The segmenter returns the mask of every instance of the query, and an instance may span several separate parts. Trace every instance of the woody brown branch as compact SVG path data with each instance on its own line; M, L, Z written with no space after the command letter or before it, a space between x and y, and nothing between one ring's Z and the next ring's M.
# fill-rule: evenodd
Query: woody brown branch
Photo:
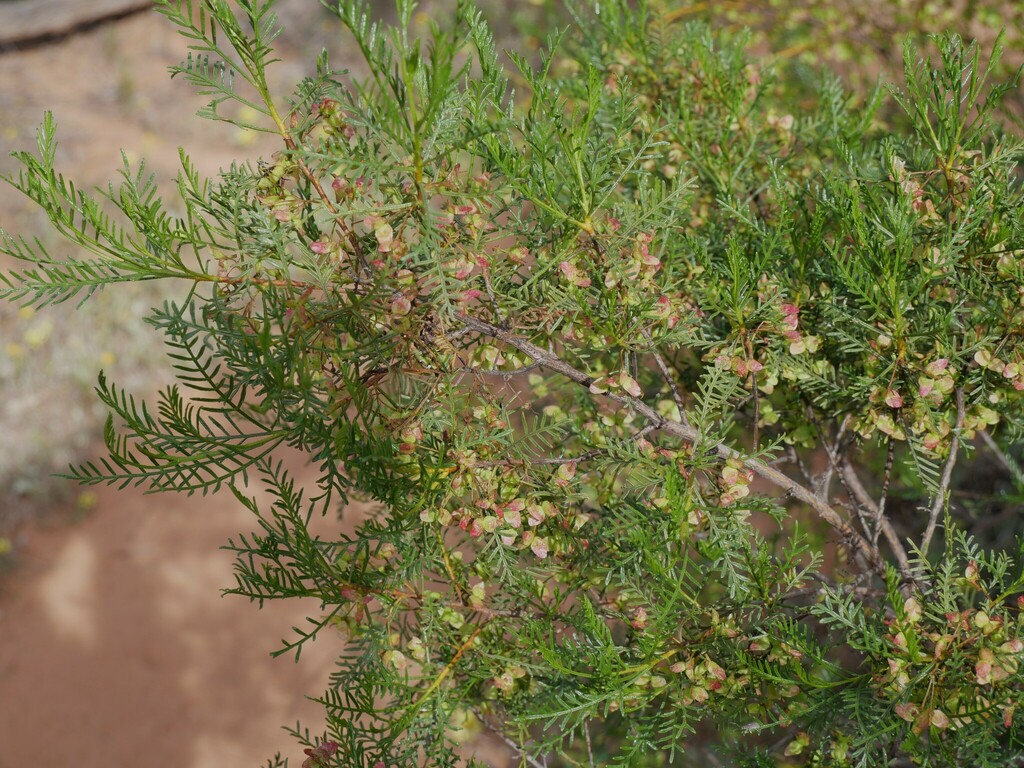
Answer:
M745 456L721 442L711 448L722 459L738 459L756 474L810 507L831 527L837 532L846 547L863 558L876 573L885 577L885 563L879 552L828 503L783 473L759 460ZM505 329L466 314L459 319L469 331L485 335L503 342L523 353L549 370L560 374L588 389L595 379L560 358ZM639 398L608 393L599 396L624 405L654 424L661 430L692 444L699 444L702 440L702 434L693 427L667 420Z

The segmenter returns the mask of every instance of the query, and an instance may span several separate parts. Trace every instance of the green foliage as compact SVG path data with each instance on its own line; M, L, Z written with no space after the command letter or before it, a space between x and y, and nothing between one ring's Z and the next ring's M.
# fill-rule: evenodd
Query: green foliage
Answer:
M806 87L818 80L821 66L826 63L842 74L844 80L861 89L870 87L881 77L884 81L902 74L903 54L907 43L918 46L928 43L929 36L955 29L965 34L976 35L986 55L997 37L1003 37L1008 51L1008 57L994 62L999 79L1010 78L1024 59L1024 4L998 0L968 0L964 2L936 2L928 0L893 0L863 3L850 0L829 0L825 3L802 0L757 2L683 2L667 4L665 16L672 19L702 20L719 29L734 30L747 27L760 50L769 50L782 64L788 77L797 79ZM1013 94L1003 108L1019 117L1021 110L1020 100Z
M256 531L235 537L237 593L256 602L304 596L322 605L276 652L299 656L306 641L339 633L345 640L323 703L328 733L291 732L306 749L305 767L456 765L467 733L491 731L530 765L1006 765L1020 758L1022 551L982 546L952 495L956 462L977 461L976 440L1018 479L1024 475L992 434L1015 436L1024 424L1021 141L998 124L1000 100L1017 82L991 83L995 68L955 34L936 39L938 63L908 46L905 87L891 92L908 128L888 131L876 119L885 91L858 103L827 79L812 108L745 55L746 36L716 35L668 10L615 0L575 12L576 27L552 36L536 62L513 53L505 70L486 25L468 0L424 41L410 35L413 2L399 0L397 28L372 23L364 3L344 1L334 10L366 62L361 78L332 70L326 54L285 105L266 85L277 23L268 1L160 0L158 7L189 41L192 54L175 70L212 99L203 116L281 135L282 149L266 161L201 179L184 153L177 187L182 216L172 216L141 169L123 168L121 186L93 195L64 180L55 169L55 127L48 116L13 185L46 210L56 230L91 255L68 262L6 232L0 248L28 266L0 276L2 298L36 306L81 297L111 283L175 277L192 287L185 301L154 309L148 321L164 334L178 379L150 406L101 377L97 393L113 414L104 432L109 455L71 470L78 481L200 494L227 489L254 514ZM316 487L301 488L281 461L281 449L301 451L320 472ZM358 499L366 517L326 539L316 516L349 515Z

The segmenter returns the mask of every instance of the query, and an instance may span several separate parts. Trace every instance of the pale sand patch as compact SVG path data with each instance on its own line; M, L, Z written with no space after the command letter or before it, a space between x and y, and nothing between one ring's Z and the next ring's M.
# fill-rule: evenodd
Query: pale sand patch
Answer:
M97 553L91 544L80 535L75 535L54 554L53 568L40 581L35 590L41 607L55 632L65 638L76 641L89 648L94 647L97 639L96 612L96 587Z

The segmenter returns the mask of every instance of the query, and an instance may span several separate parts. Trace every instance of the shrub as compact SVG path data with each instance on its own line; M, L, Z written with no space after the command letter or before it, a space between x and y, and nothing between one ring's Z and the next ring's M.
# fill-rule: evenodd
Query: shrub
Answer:
M761 50L773 50L784 63L788 78L812 74L828 61L840 71L844 80L862 87L876 81L879 75L889 79L902 70L902 45L908 38L919 44L927 42L928 36L953 28L970 32L984 46L993 42L999 32L1006 49L1002 58L994 64L996 75L1011 77L1024 54L1024 5L990 0L936 3L913 0L890 0L886 2L853 2L849 0L829 0L825 2L796 0L784 4L776 2L760 3L725 2L717 3L682 3L669 18L698 18L721 27L751 29L753 42ZM1020 107L1015 94L1001 105L1019 114Z
M519 753L521 764L1006 765L1021 758L1022 551L980 545L961 506L949 504L955 470L982 448L1023 478L1007 447L1020 434L1024 377L1020 139L1002 132L992 113L1017 80L989 85L976 48L951 35L937 40L937 61L908 50L905 90L891 91L910 128L894 133L878 118L883 92L859 102L825 78L813 109L798 109L769 71L744 57L743 41L672 23L662 10L611 0L577 15L577 32L552 37L538 64L512 53L513 71L502 68L485 24L469 2L425 43L409 34L413 3L399 0L397 28L380 29L357 1L336 9L366 61L366 78L345 78L323 56L284 107L266 84L276 26L268 0L159 1L158 8L189 38L193 53L175 71L212 98L204 116L280 135L283 149L265 162L232 166L215 180L201 179L184 153L177 189L183 216L172 215L142 171L125 165L120 184L96 196L76 188L54 170L55 126L47 117L14 185L44 208L57 231L94 255L68 263L8 233L2 251L29 264L3 276L5 298L36 306L82 297L113 283L175 278L193 286L186 301L156 307L147 321L163 332L179 378L151 408L101 376L97 393L113 414L104 431L109 455L72 469L78 481L191 493L230 490L259 525L228 545L238 555L236 593L257 601L312 596L323 609L277 653L294 653L326 630L348 638L323 701L329 732L296 731L310 766L454 765L464 735L486 727ZM371 501L371 514L351 533L327 539L311 531L316 516L342 513L351 498ZM320 471L316 489L300 488L278 458L283 448L301 450ZM274 500L261 506L247 489L260 483Z

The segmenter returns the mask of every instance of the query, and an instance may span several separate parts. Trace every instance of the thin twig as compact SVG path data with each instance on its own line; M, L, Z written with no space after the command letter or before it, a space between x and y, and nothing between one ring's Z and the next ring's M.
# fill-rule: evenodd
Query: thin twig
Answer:
M952 474L956 462L959 449L960 436L965 416L964 396L962 388L956 388L957 420L953 433L949 456L945 465L930 513L929 521L919 548L922 555L926 556L937 525L938 518L941 512L946 505L948 492Z
M759 459L747 457L721 442L710 447L722 459L737 459L761 477L810 507L841 536L844 544L862 555L875 573L885 577L885 563L878 551L833 508L810 490ZM464 316L459 319L467 328L504 342L524 353L550 370L559 373L589 389L595 379L553 354L510 332L492 324L471 316ZM600 396L625 406L642 416L662 430L689 443L700 445L705 437L694 427L667 420L641 399L625 395L605 393Z
M553 466L586 461L606 453L606 449L592 449L582 454L568 457L553 457L533 459L501 459L475 462L474 467L484 468L507 467Z
M813 479L805 463L799 453L794 446L788 446L788 458L796 466L798 471L806 484L813 485ZM823 501L828 501L827 497L822 497Z
M824 437L824 432L812 416L808 416L817 428L829 461L829 469L824 481L824 487L818 487L818 493L827 503L832 475L837 472L841 483L852 501L857 516L866 535L870 535L865 515L874 509L874 504L848 459L842 455L842 440L852 420L850 414L845 417L831 446ZM901 590L909 595L914 579L905 547L896 534L888 518L884 515L875 515L876 524L884 535L898 566L904 585ZM877 538L873 545L877 553Z
M755 450L760 446L760 401L757 376L757 372L751 372L752 382L752 393L754 413L753 414L753 445Z
M434 679L412 704L403 718L411 721L430 697L434 694L444 681L453 671L461 658L468 648L472 646L476 639L487 626L486 621L476 627L456 650L451 659Z
M533 459L504 459L475 462L474 466L483 468L504 467L517 467L555 465L584 462L608 453L610 449L604 448L594 448L576 456L564 457L552 457ZM645 437L657 428L655 424L648 424L630 437L631 441L637 442Z
M998 461L1009 474L1017 481L1019 485L1024 486L1024 473L1019 464L1004 452L987 430L980 433L980 437L990 451L994 454Z
M483 277L487 294L491 302L494 313L502 327L506 327L506 321L502 313L497 299L494 292L491 282L488 268L483 268Z
M872 532L872 543L877 547L878 540L882 525L881 525L885 512L885 508L891 479L895 450L895 440L890 436L888 443L886 462L884 467L882 487L879 500L876 506L874 517L874 526Z
M648 330L645 328L641 331L645 338L652 346L650 350L660 370L671 390L672 396L680 415L680 420L684 425L689 426L688 420L685 414L683 400L674 378L670 371L664 358L654 345L654 342Z
M818 483L817 493L823 500L828 501L831 493L830 489L832 480L838 465L838 458L846 431L851 420L851 416L847 415L839 426L834 442L830 445L823 439L823 443L830 461L823 475Z
M886 516L877 517L875 503L864 487L848 459L842 458L839 465L840 478L855 504L876 519L897 563L898 568L905 583L911 585L914 581L914 576L906 550Z
M757 372L752 370L750 373L752 381L751 391L751 395L753 402L753 448L756 451L760 445L760 415L761 411ZM743 341L747 358L749 360L754 360L754 354L753 347L748 336L745 336Z
M470 366L465 366L457 370L460 372L464 372L476 375L476 374L500 377L509 379L515 376L535 370L542 367L541 363L535 362L534 363L509 370L504 371L500 370L491 370Z
M291 133L277 110L275 105L268 92L264 91L263 98L269 113L287 149L292 153L295 162L300 172L309 182L328 211L335 216L335 225L339 227L349 242L357 262L356 285L360 285L361 277L369 277L369 266L355 231L345 220L338 216L338 210L324 189L319 179L306 164Z
M540 762L526 753L522 746L509 737L497 726L481 714L474 713L479 721L505 744L512 749L532 768L545 768L544 764Z

